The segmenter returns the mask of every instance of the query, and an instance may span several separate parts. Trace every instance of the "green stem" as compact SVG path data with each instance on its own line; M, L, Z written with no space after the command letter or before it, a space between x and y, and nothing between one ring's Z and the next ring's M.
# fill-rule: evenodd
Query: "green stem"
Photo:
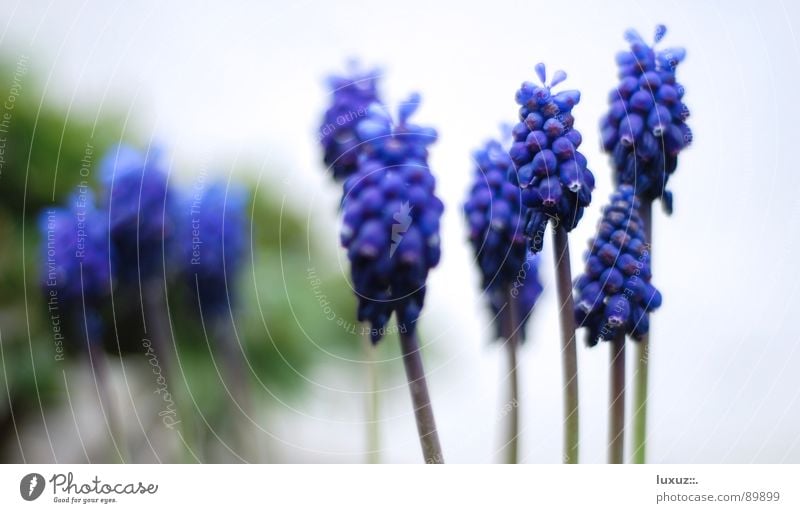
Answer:
M560 307L559 312L562 340L562 359L564 386L564 454L563 459L564 463L578 463L579 451L579 401L577 356L575 332L574 307L568 238L566 230L561 226L555 225L553 229L555 263L558 298Z
M506 442L506 463L513 464L518 463L519 415L519 393L517 353L519 344L519 331L517 309L517 303L509 289L507 293L507 309L502 319L505 325L504 332L506 340L505 346L508 357L509 406Z
M115 403L107 372L107 361L99 341L89 341L87 354L92 371L98 397L106 425L109 431L113 457L118 463L131 462L127 449L118 410Z
M142 289L144 314L146 321L146 335L151 342L163 374L164 382L170 387L170 393L174 401L181 426L180 431L182 438L180 445L184 463L193 463L197 461L192 448L196 447L194 443L195 438L189 415L185 409L181 407L185 398L178 397L174 378L178 374L173 356L173 348L177 351L177 346L170 347L171 333L168 317L165 315L167 310L166 293L163 282L157 278L145 283ZM188 385L184 377L184 384Z
M378 422L379 412L378 381L378 376L376 366L376 355L377 347L371 342L369 334L369 328L365 326L363 330L362 345L367 367L366 373L368 388L365 401L366 421L367 463L374 464L380 463L380 431Z
M646 463L647 423L648 380L649 370L649 334L646 334L636 346L636 369L634 376L633 434L633 447L632 462L638 464ZM648 243L651 244L650 252L652 268L652 201L648 201L641 204L640 213L644 226L645 235Z
M444 463L437 430L428 391L416 333L414 329L408 329L400 333L400 338L404 364L414 409L417 427L424 459L426 463Z
M250 443L252 438L248 416L251 410L251 403L247 379L248 374L243 355L236 338L232 324L233 320L225 316L212 320L212 332L219 348L224 366L224 377L228 384L233 401L237 402L238 408L231 404L231 417L234 423L233 429L234 433L234 449L240 457L244 458L254 444Z
M610 362L609 423L608 462L614 464L623 464L624 452L625 401L625 332L618 328L618 333L611 343Z

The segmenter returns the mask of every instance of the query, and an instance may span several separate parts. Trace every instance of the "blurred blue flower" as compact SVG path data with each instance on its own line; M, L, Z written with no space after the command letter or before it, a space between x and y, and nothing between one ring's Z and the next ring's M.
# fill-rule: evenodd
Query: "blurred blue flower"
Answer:
M609 205L604 208L596 237L589 242L585 271L575 282L576 295L575 316L578 327L588 328L587 345L595 345L599 339L612 340L619 329L638 340L649 331L649 313L659 307L662 301L661 294L651 283L650 250L638 212L639 204L631 185L621 185L611 197Z
M526 238L523 232L520 190L507 179L508 171L512 163L510 157L498 141L490 141L474 154L476 165L473 184L464 206L464 211L469 229L469 237L482 277L482 286L489 298L489 302L496 319L495 325L500 338L503 322L497 315L504 315L509 291L517 298L518 313L523 331L532 309L542 289L538 279L538 259L528 254Z
M88 303L106 299L110 292L110 257L108 235L108 226L105 214L95 208L94 199L90 191L86 190L80 194L73 194L68 201L69 208L54 208L40 213L39 226L43 242L42 248L45 265L42 275L42 284L45 289L57 290L61 298L67 300L80 301L83 297Z
M348 74L344 76L335 75L328 78L328 85L331 96L331 104L325 112L319 134L324 153L324 162L330 169L335 180L343 180L357 170L360 139L356 131L357 124L366 118L368 108L371 104L380 102L377 87L379 70L360 71L356 64L352 63Z
M348 252L354 289L359 299L358 320L371 322L373 343L381 339L393 310L397 314L399 330L413 330L423 305L428 271L439 263L440 255L439 224L444 207L435 194L435 179L427 165L427 147L437 139L435 130L408 124L408 118L419 106L419 96L415 95L399 108L398 125L393 125L390 117L384 110L374 105L356 128L365 144L359 159L358 172L347 179L344 188L341 242Z
M247 190L237 185L228 185L224 182L216 182L207 186L203 185L195 188L193 193L182 202L178 225L181 261L180 265L181 273L187 281L192 292L198 296L192 298L194 302L199 301L204 316L219 315L228 311L235 297L237 276L246 257L248 223L246 210L248 199Z
M666 190L667 181L676 168L678 155L692 141L692 133L685 121L689 115L689 110L683 102L684 88L676 80L676 67L684 60L686 53L684 48L668 48L657 51L645 42L636 31L630 30L625 33L631 50L619 53L616 59L619 70L620 84L609 95L610 110L601 120L602 147L610 154L615 173L616 184L632 184L641 201L650 201L663 197L663 205L668 214L672 212L672 193ZM666 34L666 28L660 24L656 29L655 44Z
M131 147L120 145L117 149L109 151L101 162L100 167L103 190L102 205L108 212L109 228L119 261L119 278L124 282L136 281L137 277L142 281L158 276L162 269L162 255L172 255L171 242L174 230L174 201L169 191L168 176L159 162L161 156L156 152L145 154Z
M526 327L532 313L533 309L543 290L539 277L540 256L528 252L525 259L516 277L510 286L510 293L517 306L517 324L521 331L521 340L525 342ZM507 314L508 310L503 308L507 301L507 295L495 289L490 297L490 303L493 314L497 317L496 328L498 338L502 337L508 338L509 334L502 333L503 323L501 317ZM511 329L517 329L513 325Z
M546 83L546 73L544 65L540 63L535 67L542 86L526 81L516 93L516 102L521 106L519 114L520 122L512 129L513 141L509 153L514 165L509 170L509 179L522 189L522 203L528 208L524 220L524 230L530 241L531 248L535 253L542 249L542 236L548 220L552 219L569 232L576 226L583 214L584 208L590 204L594 181L593 175L587 168L587 160L577 149L583 140L580 133L573 128L574 120L571 111L580 100L580 91L570 90L553 93L551 89L566 79L566 73L559 70L554 73L550 83Z
M85 318L91 341L96 339L101 327L97 310L107 302L111 292L111 264L114 253L110 249L108 224L105 213L96 209L91 191L83 187L68 198L68 207L51 208L42 212L39 218L39 229L41 234L42 268L40 274L40 283L45 296L49 311L74 329L83 331L83 326L77 323Z

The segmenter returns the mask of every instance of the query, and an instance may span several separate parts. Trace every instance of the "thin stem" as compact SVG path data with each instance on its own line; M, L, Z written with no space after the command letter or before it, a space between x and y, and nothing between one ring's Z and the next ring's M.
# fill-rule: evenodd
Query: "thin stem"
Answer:
M173 379L177 374L174 361L172 347L170 347L171 335L169 321L165 315L167 307L165 298L166 294L163 283L160 278L150 280L144 285L142 290L144 315L146 322L146 335L151 342L163 374L163 379L167 386L176 387ZM175 402L177 411L182 423L181 433L183 438L182 448L181 452L186 463L191 463L197 460L192 449L195 436L189 422L190 418L181 407L182 402L177 396L174 387L170 393Z
M415 330L409 329L400 334L401 346L405 368L415 414L417 427L424 459L426 463L444 463L432 407L430 400L417 338Z
M509 392L507 433L505 446L506 450L506 463L516 464L518 460L519 416L519 394L517 353L519 344L519 331L517 309L517 303L509 290L507 294L506 315L503 315L504 333L506 340L505 346L508 358L508 372Z
M98 341L88 341L88 348L87 355L91 367L101 409L111 437L112 454L117 462L122 463L130 462L123 434L119 413L115 403L107 372L107 360Z
M614 464L623 464L624 452L625 401L625 332L618 328L618 332L611 343L610 362L610 386L609 405L608 462Z
M553 226L555 264L558 298L560 307L559 312L562 340L562 359L564 386L564 463L578 463L579 451L579 401L577 356L575 331L574 308L568 239L568 234L562 226Z
M225 379L230 385L230 391L233 401L239 406L230 412L235 424L234 429L235 434L234 447L240 457L246 454L251 446L251 432L247 417L249 416L251 402L247 380L248 372L238 343L229 317L221 316L212 320L212 328L214 336L218 343L225 368Z
M636 344L636 370L634 376L633 436L633 449L632 462L639 464L646 463L647 421L648 379L649 371L649 334L645 334L640 342ZM651 245L650 252L652 267L652 201L648 201L641 205L640 212L647 241Z
M376 464L380 463L380 431L378 422L379 412L378 381L378 375L375 364L377 347L371 342L369 334L369 328L365 326L363 330L362 343L363 351L366 362L367 393L365 402L366 420L366 432L367 462L371 464Z

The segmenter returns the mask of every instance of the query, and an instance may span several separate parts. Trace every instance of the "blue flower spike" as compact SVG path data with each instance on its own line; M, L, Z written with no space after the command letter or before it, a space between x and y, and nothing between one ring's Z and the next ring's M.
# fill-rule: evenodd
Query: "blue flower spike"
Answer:
M578 327L587 328L587 344L592 347L600 340L612 341L620 330L638 341L649 331L649 314L661 305L661 294L651 283L650 250L638 211L639 202L631 185L621 185L611 197L609 205L604 208L596 237L589 242L584 274L575 281L576 298L575 307L575 317Z
M375 103L380 103L378 88L378 80L380 73L379 69L361 70L356 61L350 61L346 75L334 75L328 78L328 86L330 93L330 104L324 115L319 131L319 139L324 151L324 161L335 180L341 181L357 171L358 163L359 147L362 141L356 127L367 118L370 106Z
M198 294L203 316L218 316L229 311L235 296L238 273L245 258L248 225L246 211L248 196L244 188L235 184L228 185L221 180L205 187L187 199L182 208L180 241L182 258L181 271L193 292Z
M580 102L580 92L576 90L552 91L568 77L564 71L557 70L548 85L545 65L539 62L534 69L542 85L524 82L516 94L516 101L520 106L519 123L512 128L513 141L509 153L512 163L508 170L510 181L521 189L521 198L525 211L523 221L523 232L528 237L531 250L538 253L542 249L543 235L547 222L552 219L557 225L565 226L567 233L576 227L583 214L584 208L590 204L592 191L594 187L594 177L588 168L585 156L577 150L582 141L581 135L574 127L573 108Z
M658 25L655 31L654 42L651 46L634 30L626 30L625 37L631 49L619 53L616 58L620 83L609 95L609 110L600 123L603 150L610 154L616 184L631 184L642 203L661 198L666 212L670 214L673 210L672 193L666 189L669 178L677 168L678 156L692 141L692 133L686 122L690 112L683 101L684 89L676 80L677 67L686 57L685 48L667 48L660 50L653 48L666 36L666 26Z
M93 196L89 190L82 190L70 196L67 208L62 207L46 210L40 215L39 228L42 235L45 267L41 274L41 286L60 302L69 303L70 307L80 308L85 303L94 307L102 306L111 293L111 255L108 242L108 224L105 213L96 209Z
M163 256L172 252L172 241L175 230L174 223L175 203L170 192L167 173L162 164L160 152L153 150L143 153L131 147L122 145L108 152L100 164L101 179L103 190L101 204L108 214L110 237L117 251L119 268L119 280L129 283L161 278Z
M96 209L93 194L85 187L80 187L69 197L67 206L48 209L41 213L39 219L39 228L42 238L43 267L40 276L40 282L49 310L66 312L63 321L69 347L77 347L77 343L72 341L86 338L92 350L100 348L103 325L99 310L108 303L112 288L112 263L115 253L109 246L109 233L106 213Z
M521 321L520 326L523 332L531 311L542 290L538 277L538 259L528 254L526 237L523 232L523 210L519 188L507 179L508 168L512 165L511 159L499 141L491 140L473 154L476 165L472 186L463 208L469 231L469 238L482 278L482 287L488 296L490 306L496 318L497 336L500 337L502 323L497 316L502 313L510 292L518 299L518 315Z
M435 193L435 179L427 165L428 147L438 138L435 130L409 123L409 119L419 105L419 95L414 95L399 108L396 126L385 109L375 104L369 108L366 117L357 124L356 131L363 142L358 161L358 171L347 178L344 185L343 214L341 241L350 259L353 286L358 297L358 320L371 323L371 340L376 343L383 337L387 323L394 311L401 331L412 331L423 307L428 271L439 263L440 255L439 225L444 206Z

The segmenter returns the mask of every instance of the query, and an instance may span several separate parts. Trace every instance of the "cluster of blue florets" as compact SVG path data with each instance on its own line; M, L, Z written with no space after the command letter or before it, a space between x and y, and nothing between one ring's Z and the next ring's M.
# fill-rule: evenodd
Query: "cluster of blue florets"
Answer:
M516 93L516 102L520 105L519 122L512 130L513 140L509 153L514 165L509 171L509 179L522 189L522 202L527 208L524 220L524 230L530 241L531 249L535 252L541 251L542 237L548 220L552 219L568 231L574 228L582 216L585 207L589 205L594 184L594 177L587 167L587 160L577 149L582 141L580 133L573 127L574 119L571 112L580 99L580 91L570 90L554 93L550 90L566 78L566 73L557 70L548 86L544 65L540 63L535 68L542 85L538 86L526 81Z
M374 103L380 103L377 84L379 72L377 70L361 71L354 67L348 75L342 76L335 75L328 78L331 104L324 114L320 130L320 139L324 152L324 160L335 180L343 180L356 171L358 167L358 157L362 140L356 130L357 125L366 118L368 109Z
M371 322L373 343L381 338L392 312L396 312L400 329L413 330L424 302L427 275L430 269L438 264L440 256L439 223L444 207L435 194L435 179L427 165L427 147L438 138L435 130L408 123L408 118L419 106L419 97L415 95L401 106L397 125L393 125L391 118L381 107L373 105L365 119L355 128L364 143L360 151L358 171L346 180L344 188L341 240L350 260L353 285L358 298L358 320Z
M482 287L488 296L490 305L495 316L499 337L501 333L502 322L497 315L502 315L510 293L515 294L522 330L542 289L538 279L538 260L527 252L527 240L523 232L523 215L519 188L510 182L507 177L509 168L512 164L510 157L498 141L490 141L474 155L476 163L474 182L464 205L464 211L468 225L469 237L482 278Z
M672 210L672 194L666 190L667 181L676 168L678 155L692 141L692 134L686 122L690 112L683 102L684 89L676 80L676 68L685 57L686 51L682 48L669 48L657 51L645 42L637 32L630 30L625 34L631 49L617 55L620 83L609 95L610 109L601 121L602 143L605 150L610 153L617 184L629 184L633 186L638 197L643 201L650 201L662 197L665 210L670 214ZM666 32L666 28L660 24L656 30L655 43L659 42Z
M109 234L119 257L115 272L123 283L137 283L160 277L163 273L162 262L173 252L173 235L175 231L175 198L169 192L168 176L161 162L160 151L154 150L143 153L132 147L122 145L106 154L99 166L102 185L102 207L106 210L109 222Z
M215 312L227 305L228 285L237 271L244 253L246 219L244 209L247 195L235 186L216 184L209 187L200 195L197 210L190 204L182 205L170 187L168 177L156 153L144 154L133 148L121 146L109 152L100 163L102 194L97 208L90 189L84 182L69 199L67 207L46 210L40 217L40 230L44 255L41 282L51 308L57 306L76 315L86 315L86 324L97 334L100 329L99 310L105 306L113 289L117 286L137 288L149 280L168 280L169 263L176 263L180 273L192 276L192 291L196 280L203 308Z
M474 154L476 165L473 184L463 208L469 226L469 238L482 274L484 288L490 288L494 283L506 285L515 279L525 259L527 251L526 237L522 232L522 219L520 189L508 181L507 173L512 160L498 141L488 141L486 145Z
M248 198L246 190L240 186L223 182L215 182L208 186L201 187L183 202L179 218L180 262L179 268L200 306L204 316L222 315L231 308L237 281L236 275L246 256L248 223L246 209Z
M575 317L579 327L588 328L587 345L595 345L599 339L612 340L620 330L638 340L649 331L649 313L661 305L661 294L651 283L650 250L638 212L639 204L632 186L622 185L611 197L609 205L604 208L596 237L590 241L586 259L585 273L576 280Z
M108 298L111 290L111 270L113 253L109 248L107 219L105 213L96 208L91 191L83 188L68 199L67 207L60 207L47 210L40 215L39 224L42 241L43 260L46 264L41 276L42 287L46 290L49 296L63 302L67 310L80 309L83 303L95 308Z

